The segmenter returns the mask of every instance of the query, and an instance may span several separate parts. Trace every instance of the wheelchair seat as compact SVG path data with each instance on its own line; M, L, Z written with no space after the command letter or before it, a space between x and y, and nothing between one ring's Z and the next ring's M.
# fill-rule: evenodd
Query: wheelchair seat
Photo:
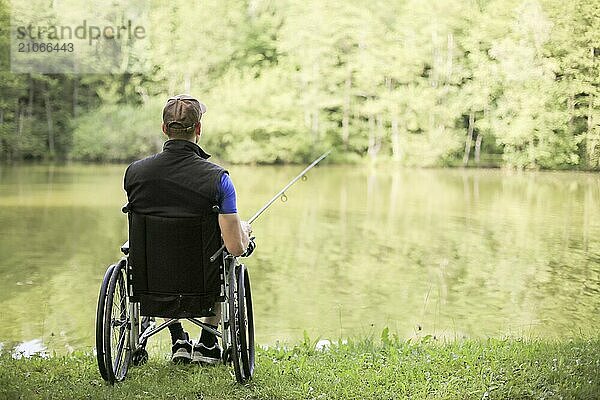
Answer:
M139 302L142 315L171 318L188 318L214 315L212 309L215 303L224 300L224 270L223 261L221 257L211 263L210 257L222 244L217 214L211 212L199 217L174 218L139 214L129 210L129 254L132 289L131 301Z

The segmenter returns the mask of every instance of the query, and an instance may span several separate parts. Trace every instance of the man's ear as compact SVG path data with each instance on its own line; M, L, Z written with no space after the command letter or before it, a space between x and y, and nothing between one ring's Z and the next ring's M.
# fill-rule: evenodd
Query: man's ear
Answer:
M202 123L198 122L195 127L194 134L195 132L194 140L197 145L200 139L201 133L201 124Z
M162 132L166 135L167 135L166 126L163 122L162 124Z

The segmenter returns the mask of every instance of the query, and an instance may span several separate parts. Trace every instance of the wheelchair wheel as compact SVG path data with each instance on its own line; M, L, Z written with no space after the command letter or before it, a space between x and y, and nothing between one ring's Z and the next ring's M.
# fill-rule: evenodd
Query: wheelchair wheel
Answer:
M96 324L96 354L98 366L101 375L104 380L108 381L108 376L104 358L104 343L103 339L104 325L104 316L106 297L108 287L115 265L110 265L107 269L100 290L97 307Z
M114 267L107 289L105 304L103 335L104 362L109 383L113 384L124 379L126 375L131 359L131 351L129 343L130 329L131 320L130 322L128 303L127 290L125 279L125 262L123 261Z
M253 311L249 276L248 271L243 264L238 277L238 304L239 306L238 321L241 331L240 338L240 343L242 366L246 377L250 379L253 375L255 362L254 331Z
M230 273L229 288L229 302L230 318L231 340L231 356L233 363L236 380L240 383L244 383L252 377L254 369L254 342L253 315L251 301L251 297L247 296L246 292L250 293L250 289L249 282L246 284L247 273L244 265L239 265Z

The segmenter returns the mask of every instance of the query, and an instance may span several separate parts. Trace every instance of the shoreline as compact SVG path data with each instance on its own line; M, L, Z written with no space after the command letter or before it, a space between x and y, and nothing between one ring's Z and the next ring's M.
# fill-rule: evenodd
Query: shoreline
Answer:
M573 168L537 168L533 169L529 168L515 168L500 164L469 165L465 166L457 164L449 165L422 165L404 164L389 160L379 160L374 162L367 159L361 159L360 161L352 162L334 162L326 161L319 167L363 167L369 169L376 169L393 167L399 170L423 170L474 171L479 170L504 171L515 174L524 173L550 173L554 172L565 173L573 173L596 174L600 172L598 169ZM35 167L50 166L57 167L80 166L113 167L121 166L125 167L135 160L96 161L92 160L22 160L9 162L5 161L0 161L0 168L25 167ZM306 165L303 163L284 162L282 163L236 163L214 157L210 161L222 165L246 167L299 167Z

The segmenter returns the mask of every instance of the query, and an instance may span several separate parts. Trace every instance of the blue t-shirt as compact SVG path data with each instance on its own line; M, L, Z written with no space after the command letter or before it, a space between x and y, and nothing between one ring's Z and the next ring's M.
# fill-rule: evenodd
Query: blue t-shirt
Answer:
M217 200L219 204L220 210L220 214L228 214L237 213L236 199L236 195L235 188L228 174L224 173L221 178L217 192Z

